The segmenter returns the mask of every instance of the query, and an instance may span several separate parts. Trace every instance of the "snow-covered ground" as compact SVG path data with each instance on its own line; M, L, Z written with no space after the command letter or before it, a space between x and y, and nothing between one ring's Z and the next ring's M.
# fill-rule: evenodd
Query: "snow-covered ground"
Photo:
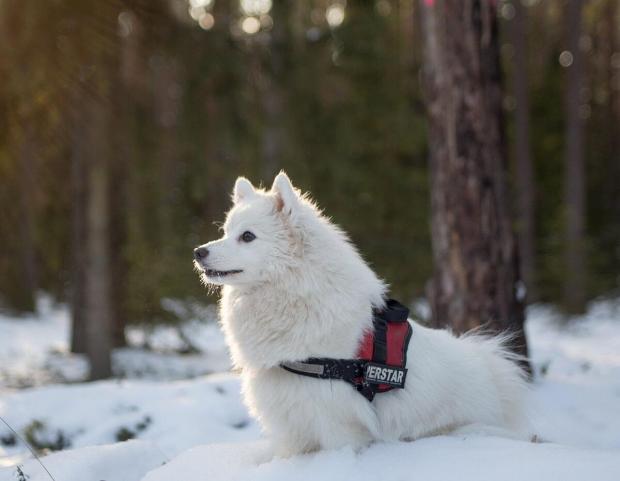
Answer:
M43 462L57 481L133 481L305 479L317 480L376 479L387 480L415 479L506 480L620 480L620 300L594 302L586 316L565 323L547 306L530 308L527 329L536 377L531 396L532 423L540 437L549 442L537 444L486 437L466 436L436 437L409 443L376 444L358 454L348 449L313 454L286 460L271 458L267 441L262 439L258 427L241 404L239 380L234 373L205 374L229 368L222 337L215 324L189 319L181 336L175 328L160 328L152 332L134 328L129 336L133 346L150 345L150 352L136 347L115 353L115 370L126 379L93 383L47 384L61 380L81 380L86 373L83 361L67 354L68 317L65 309L44 300L38 316L23 320L0 316L0 416L37 445L69 448L43 457ZM0 481L19 479L17 464L30 481L50 479L40 465L29 456L26 449L0 421L0 467ZM190 355L173 354L188 336L202 353ZM39 387L15 390L25 384ZM116 442L130 437L137 440Z
M531 411L537 432L544 438L572 445L605 449L616 449L620 459L620 300L593 302L587 314L564 324L550 307L536 307L530 310L527 331L532 357L537 373L532 399ZM616 479L620 480L620 471Z
M198 306L165 299L162 305L187 321L178 326L134 327L128 329L126 335L130 347L116 350L113 357L113 367L117 378L140 378L156 380L186 379L210 373L230 370L230 362L227 350L224 344L222 334L217 325L217 314L214 306ZM0 314L0 394L8 388L23 388L55 383L79 382L88 379L88 367L84 357L69 353L70 325L70 316L66 306L53 303L49 296L40 295L37 302L37 314L17 318ZM178 355L186 350L190 353Z

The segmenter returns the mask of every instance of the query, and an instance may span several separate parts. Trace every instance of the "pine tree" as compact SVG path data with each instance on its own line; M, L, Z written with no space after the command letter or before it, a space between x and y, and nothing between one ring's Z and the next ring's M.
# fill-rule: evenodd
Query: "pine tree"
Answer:
M458 0L429 1L423 0L421 6L425 52L424 72L429 126L431 193L431 225L435 273L428 292L435 326L451 326L457 333L481 326L496 331L511 330L515 335L512 347L520 354L528 353L523 329L524 305L518 291L520 280L515 236L512 230L505 183L506 150L502 112L502 79L499 61L498 27L495 2L484 0L465 2Z
M581 111L581 95L583 87L583 56L580 44L582 28L582 0L569 0L566 10L566 49L562 54L566 68L565 107L566 114L564 199L566 212L565 223L565 256L566 274L564 288L564 306L570 313L580 313L585 310L586 286L585 231L585 201L584 130Z

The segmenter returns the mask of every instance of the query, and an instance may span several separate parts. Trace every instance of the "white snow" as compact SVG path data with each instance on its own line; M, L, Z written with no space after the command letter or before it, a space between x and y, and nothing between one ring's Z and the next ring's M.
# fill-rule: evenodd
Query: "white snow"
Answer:
M529 311L527 331L533 363L538 375L533 387L531 412L533 422L538 434L543 438L577 446L620 449L620 300L595 302L591 305L587 315L565 321L551 308L544 306L534 307Z
M267 449L263 443L210 445L198 447L186 452L166 465L150 472L142 481L204 480L215 481L260 481L264 480L329 481L353 480L357 481L404 480L444 481L449 480L507 480L617 481L620 473L620 460L617 453L581 449L551 444L535 444L488 437L473 438L435 437L408 443L378 443L358 454L347 448L336 451L326 451L294 458L265 461Z
M75 358L71 356L67 356L69 336L69 315L65 306L54 304L49 296L42 296L37 299L37 314L24 316L16 318L8 315L0 315L0 391L5 385L19 387L37 385L62 379L61 369L68 367L69 380L81 379L85 376L87 367L85 363L79 360L74 362ZM57 362L60 358L64 358L61 362Z
M214 306L203 306L165 299L161 304L185 321L177 326L136 326L126 329L129 347L115 350L113 357L113 369L117 377L140 378L162 380L186 379L210 373L230 370L230 362L223 336L216 323L217 315ZM70 334L70 313L65 305L55 304L48 295L39 295L37 301L37 314L19 317L0 314L0 389L32 387L52 383L85 381L88 376L88 366L83 356L71 354L69 350ZM197 353L178 355L188 347L185 340L190 340Z
M58 452L45 457L44 466L49 471L56 481L140 481L145 473L164 464L168 459L155 444L136 440L112 445L85 448ZM21 468L24 474L28 476L28 481L50 481L50 477L42 466L32 459L26 462ZM16 468L0 470L0 481L16 481Z
M73 356L66 355L68 339L68 316L64 307L42 302L39 316L23 319L0 316L0 415L21 433L36 420L42 423L33 435L40 442L56 440L59 430L71 444L71 449L45 456L42 460L58 481L78 481L275 480L396 480L407 479L512 480L620 480L620 299L594 302L587 315L564 322L552 308L538 305L529 310L527 330L536 377L531 394L531 416L536 432L546 443L531 443L481 436L456 436L428 438L411 443L376 444L357 454L349 449L321 452L289 459L272 459L268 442L261 438L257 423L250 419L241 402L239 381L235 373L202 375L213 370L226 370L229 366L221 334L213 323L201 323L195 311L184 313L188 320L180 329L187 329L179 336L177 328L135 329L128 334L134 347L115 353L115 370L129 379L90 383L62 384L15 390L20 385L38 385L69 378L82 379ZM47 475L20 443L10 446L0 442L0 481L16 480L16 463L21 464L30 481L46 480ZM186 337L202 352L188 356L176 354ZM140 440L114 443L123 427ZM185 304L170 303L168 309L186 309ZM10 433L0 422L0 440ZM148 351L137 346L149 344Z
M21 432L34 420L42 422L44 427L37 431L36 438L41 441L55 441L60 430L73 448L116 442L123 428L141 439L154 442L169 458L195 445L213 442L250 440L259 438L259 430L256 424L248 415L240 399L238 378L231 374L218 374L204 378L188 381L164 382L138 381L109 381L69 385L59 385L23 390L4 396L0 401L0 415L15 429ZM1 456L14 456L18 459L24 448L19 444L13 447L0 447L0 467L3 463ZM6 432L0 424L0 435Z

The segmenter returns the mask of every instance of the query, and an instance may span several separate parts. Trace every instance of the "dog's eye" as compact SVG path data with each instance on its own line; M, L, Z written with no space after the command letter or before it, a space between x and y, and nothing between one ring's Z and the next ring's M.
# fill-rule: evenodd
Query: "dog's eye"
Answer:
M245 231L240 237L239 239L244 242L248 243L256 239L256 237L253 233L249 231Z

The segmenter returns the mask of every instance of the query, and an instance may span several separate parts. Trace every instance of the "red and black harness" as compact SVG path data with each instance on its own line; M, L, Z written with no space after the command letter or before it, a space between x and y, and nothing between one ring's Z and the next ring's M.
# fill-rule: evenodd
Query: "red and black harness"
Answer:
M386 392L396 388L404 388L407 371L406 366L407 351L412 332L412 328L408 320L409 310L397 301L391 299L386 302L385 308L373 312L373 330L366 332L355 359L310 358L300 362L284 362L280 366L289 372L320 379L340 379L349 383L368 400L372 401L376 393Z

